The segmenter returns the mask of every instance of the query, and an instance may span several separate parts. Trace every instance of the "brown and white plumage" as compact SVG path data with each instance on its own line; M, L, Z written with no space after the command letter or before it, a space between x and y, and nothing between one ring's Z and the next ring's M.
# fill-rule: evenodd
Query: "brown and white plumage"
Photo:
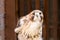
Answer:
M43 15L42 11L38 10L34 10L27 15L23 17L18 21L21 22L17 24L20 24L20 27L16 28L15 31L17 34L18 32L18 39L21 40L42 40L42 29L43 19ZM21 39L21 38L22 35L22 38L25 38L23 39Z

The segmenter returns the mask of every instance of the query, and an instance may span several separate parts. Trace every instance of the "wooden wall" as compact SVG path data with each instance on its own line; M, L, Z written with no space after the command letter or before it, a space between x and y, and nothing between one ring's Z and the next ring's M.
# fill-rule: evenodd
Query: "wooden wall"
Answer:
M16 19L17 21L16 16L16 11L15 4L15 0L5 0L5 40L16 40L16 35L14 31L14 30L16 26Z
M53 35L52 33L53 37L53 40L59 40L57 38L57 34L58 22L58 1L57 0L53 0L53 15L52 13L53 17Z

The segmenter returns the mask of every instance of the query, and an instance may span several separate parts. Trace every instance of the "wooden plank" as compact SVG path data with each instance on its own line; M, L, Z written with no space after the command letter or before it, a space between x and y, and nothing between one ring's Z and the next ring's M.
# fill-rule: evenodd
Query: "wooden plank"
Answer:
M14 31L14 30L16 26L16 22L15 9L15 0L5 0L5 13L6 11L5 16L5 40L16 40L16 35Z
M44 17L45 21L44 19L45 26L43 30L44 32L43 34L44 40L49 40L48 37L49 39L48 32L48 0L43 0L44 8ZM45 31L44 30L45 28Z
M30 13L32 10L32 0L27 0L27 2L28 12L26 13Z
M24 14L24 0L19 0L19 10L20 16L23 16Z
M40 9L40 0L35 0L35 9Z
M15 5L16 15L17 21L19 17L19 16L18 12L19 14L18 9L18 0L15 0Z
M53 0L53 35L52 33L53 37L53 40L57 40L57 33L58 21L58 7L57 0Z

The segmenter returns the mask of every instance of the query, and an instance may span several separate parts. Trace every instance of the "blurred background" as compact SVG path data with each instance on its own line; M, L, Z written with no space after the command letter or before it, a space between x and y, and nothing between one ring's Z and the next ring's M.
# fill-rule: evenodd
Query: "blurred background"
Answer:
M14 31L14 30L16 27L17 22L20 17L26 15L27 14L33 10L38 9L42 11L44 15L44 23L43 32L43 36L44 40L60 40L60 20L59 22L60 18L60 7L59 9L60 5L60 2L59 4L60 0L0 0L0 40L17 40L17 36L15 32Z

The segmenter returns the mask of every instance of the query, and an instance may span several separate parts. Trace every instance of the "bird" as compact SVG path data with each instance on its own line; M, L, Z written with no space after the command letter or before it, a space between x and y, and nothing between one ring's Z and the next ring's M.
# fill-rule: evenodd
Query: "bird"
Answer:
M43 21L44 16L42 11L40 10L33 10L33 11L26 15L20 18L17 24L17 27L19 24L19 27L15 28L14 32L15 31L17 34L18 32L18 40L43 40L42 35L42 33ZM21 36L22 36L22 37L21 38Z

